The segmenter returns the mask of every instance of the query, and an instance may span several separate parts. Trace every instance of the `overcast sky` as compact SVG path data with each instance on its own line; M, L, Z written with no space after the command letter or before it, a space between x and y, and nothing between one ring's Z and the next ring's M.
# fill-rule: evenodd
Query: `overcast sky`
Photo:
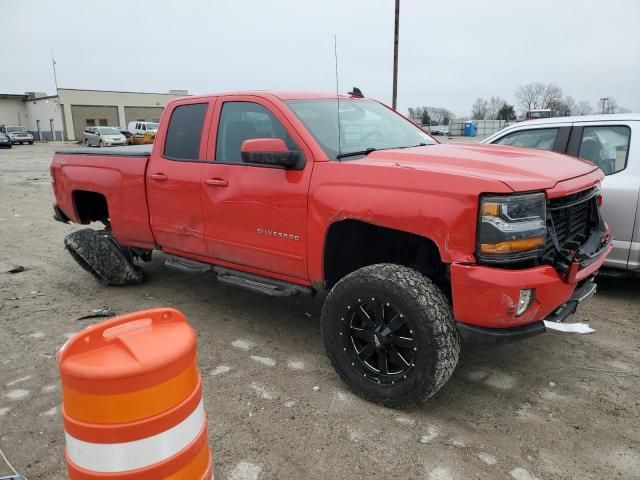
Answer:
M394 0L236 0L60 1L0 0L0 93L21 93L25 91L55 91L50 50L54 51L60 88L75 88L164 92L170 89L188 89L191 94L246 89L335 90L333 36L337 34L341 93L359 85L365 94L391 104ZM600 96L614 97L620 106L640 112L640 0L535 0L530 2L507 0L401 0L398 106L405 114L408 106L444 106L459 115L467 115L475 98L498 95L513 103L517 85L537 81L556 83L577 101L587 100L595 107Z

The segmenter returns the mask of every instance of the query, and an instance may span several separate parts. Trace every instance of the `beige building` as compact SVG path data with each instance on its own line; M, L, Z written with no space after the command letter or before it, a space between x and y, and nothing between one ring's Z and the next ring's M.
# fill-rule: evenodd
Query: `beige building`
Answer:
M165 94L157 93L109 91L70 89L58 89L57 95L51 96L38 92L28 92L24 94L0 94L0 124L21 125L34 134L35 140L62 140L77 141L82 139L85 127L96 125L127 127L130 121L158 121L166 104L173 99L188 95L187 90L172 90Z

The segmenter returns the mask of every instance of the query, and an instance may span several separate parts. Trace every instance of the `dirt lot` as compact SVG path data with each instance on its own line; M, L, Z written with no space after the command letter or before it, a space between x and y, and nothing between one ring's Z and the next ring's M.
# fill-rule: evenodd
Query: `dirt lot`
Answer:
M351 395L325 359L319 331L320 301L272 299L218 284L212 276L191 276L165 269L160 255L144 267L149 279L138 287L102 288L63 251L63 237L78 226L60 224L51 218L52 193L49 183L49 163L54 146L34 144L0 152L0 262L24 265L24 273L0 273L0 445L16 468L30 479L60 480L66 478L60 410L61 398L54 355L67 338L96 320L76 320L94 308L107 306L119 313L160 306L174 306L185 312L198 333L198 350L217 479L343 479L347 478L448 479L565 479L640 478L640 281L601 279L599 294L579 311L576 319L589 320L598 333L580 337L547 335L501 347L465 346L459 367L450 382L428 403L407 411L388 410ZM0 476L11 473L0 463Z

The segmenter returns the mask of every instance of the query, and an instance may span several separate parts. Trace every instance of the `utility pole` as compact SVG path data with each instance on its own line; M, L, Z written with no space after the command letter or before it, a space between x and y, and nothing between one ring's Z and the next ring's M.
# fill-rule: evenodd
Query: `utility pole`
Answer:
M601 99L600 97L601 110L601 114L605 114L608 113L607 103L608 101L608 97L602 97Z
M58 86L56 68L56 63L54 57L52 49L51 51L51 55L53 71L54 79L56 90L56 96L58 93Z
M51 49L52 68L53 66L54 81L56 89L56 100L54 100L55 110L57 110L60 106L60 102L58 84L57 80L56 63L54 57L53 51ZM54 127L54 120L50 118L50 125L51 131L52 141L56 141L56 137ZM60 107L60 114L62 118L65 114ZM63 132L61 140L64 140L64 130Z
M397 110L397 93L398 59L398 53L399 31L399 22L400 0L395 0L395 20L394 43L394 54L393 77L392 109Z

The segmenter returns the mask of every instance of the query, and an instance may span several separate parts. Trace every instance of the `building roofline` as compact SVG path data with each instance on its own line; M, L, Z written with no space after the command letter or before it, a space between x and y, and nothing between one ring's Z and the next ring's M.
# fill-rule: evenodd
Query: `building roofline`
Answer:
M23 93L24 94L18 94L4 93L0 93L0 98L19 98L24 99L28 98L28 95Z
M63 91L77 91L96 92L119 93L139 94L158 95L168 95L182 97L186 95L166 92L150 92L128 91L111 90L91 89L64 88L58 88L58 92Z
M27 97L25 100L28 101L37 101L49 99L54 98L58 98L58 95L48 95L48 96L32 98Z

